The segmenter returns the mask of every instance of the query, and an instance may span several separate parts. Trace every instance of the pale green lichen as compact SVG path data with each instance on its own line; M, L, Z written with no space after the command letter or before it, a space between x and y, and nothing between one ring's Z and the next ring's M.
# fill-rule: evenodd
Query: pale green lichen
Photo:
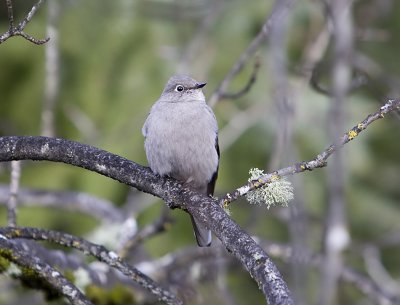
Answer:
M272 206L285 206L294 198L292 185L289 181L284 178L278 176L274 176L271 182L247 193L246 196L247 201L252 204L256 204L260 205L265 204L269 208ZM252 168L249 172L250 176L249 181L256 181L264 174L263 170L256 168Z

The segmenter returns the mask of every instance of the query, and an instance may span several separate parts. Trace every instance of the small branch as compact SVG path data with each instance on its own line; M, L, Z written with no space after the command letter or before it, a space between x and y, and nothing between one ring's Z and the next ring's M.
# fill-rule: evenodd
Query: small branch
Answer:
M120 247L119 254L122 258L125 258L129 252L133 252L136 247L142 242L146 239L157 234L165 231L171 224L172 220L169 214L171 210L164 208L159 218L154 222L146 226L132 236L124 239Z
M95 217L104 222L114 222L120 223L124 221L125 216L119 209L115 208L114 204L107 200L93 196L87 193L67 191L55 191L40 189L36 189L20 188L18 194L18 204L21 206L43 206L66 210L80 211L80 212L89 214L93 217ZM11 195L9 186L7 185L0 184L0 205L7 201Z
M229 85L232 80L243 68L251 56L253 56L260 46L266 39L275 23L281 19L286 17L290 8L294 2L294 0L277 0L273 9L271 13L266 20L262 27L260 31L247 48L241 55L238 60L227 74L219 86L210 98L208 102L209 106L212 107L221 99L221 97L226 91Z
M92 303L70 282L59 272L56 269L41 261L38 257L30 255L32 254L4 236L0 234L0 247L1 251L0 255L4 258L16 264L21 267L26 268L34 272L33 276L37 275L37 276L45 281L61 295L66 297L73 305L92 305ZM11 230L15 230L15 228L11 228Z
M49 41L50 38L40 39L35 38L32 36L24 32L26 26L32 19L34 15L45 0L40 0L34 5L32 7L30 11L20 23L16 27L14 24L14 18L13 13L12 0L6 0L6 3L8 12L9 30L0 36L0 44L7 40L9 38L15 36L20 36L33 43L39 45L43 44Z
M13 10L12 1L10 0L6 0L7 12L8 14L9 28L14 28L14 21Z
M26 27L27 23L29 23L32 19L34 15L42 4L44 3L44 0L38 0L38 2L34 5L32 7L30 11L20 23L19 22L18 29L22 31Z
M330 97L334 96L334 93L332 89L327 86L325 87L320 81L320 73L319 69L321 69L317 67L312 70L311 76L309 82L310 86L317 92ZM349 93L359 89L364 86L368 84L368 79L366 75L362 71L356 70L355 69L355 74L351 79L349 83Z
M251 106L244 110L240 110L230 116L229 120L224 127L219 130L220 148L221 152L228 149L232 145L236 142L235 141L249 129L258 123L264 118L265 110L265 104L261 102L254 102Z
M60 12L60 1L49 1L47 8L47 35L53 39L45 46L45 82L43 106L41 116L41 135L46 136L55 136L56 132L55 123L55 110L59 94L60 81L59 38L58 24Z
M19 189L20 180L21 166L21 162L19 161L12 161L11 164L11 181L9 191L9 198L7 202L8 218L8 225L13 227L16 226L16 214L17 200Z
M400 298L400 282L394 279L386 269L382 262L382 258L380 256L380 250L373 245L367 245L363 250L363 258L365 263L366 269L369 275L373 281L382 291L386 292L390 295L394 295Z
M255 61L252 73L248 81L244 87L240 90L234 93L222 93L220 97L220 99L237 99L241 97L250 91L251 87L255 84L261 63L260 65L260 58L256 56Z
M288 176L306 171L311 171L317 168L321 168L327 166L327 159L344 145L354 139L373 122L384 117L387 114L396 110L400 109L400 99L390 100L376 112L367 116L364 120L355 126L347 132L340 138L312 160L302 162L264 175L255 180L253 180L231 192L226 195L220 201L222 205L227 205L248 193L248 192L261 187L264 185L268 184L272 181L284 176Z
M37 240L43 240L64 246L77 249L81 251L85 254L89 254L95 257L99 260L115 268L145 288L153 294L158 297L159 300L171 305L184 304L170 292L165 290L144 274L121 260L115 252L110 251L104 247L87 241L85 239L76 237L65 233L34 228L26 228L22 227L16 228L9 227L7 228L0 228L0 234L5 236L8 238L23 238Z
M384 305L390 305L399 304L399 299L393 294L389 294L379 286L370 278L365 275L360 273L349 267L344 266L340 271L340 279L354 285L358 290L366 295L369 299L377 302L377 304ZM293 247L283 244L267 242L268 241L260 241L261 244L271 256L281 258L284 262L288 262L291 258L295 262L300 260L304 264L317 268L324 264L323 256L319 253L312 253L304 252L301 257L297 256Z

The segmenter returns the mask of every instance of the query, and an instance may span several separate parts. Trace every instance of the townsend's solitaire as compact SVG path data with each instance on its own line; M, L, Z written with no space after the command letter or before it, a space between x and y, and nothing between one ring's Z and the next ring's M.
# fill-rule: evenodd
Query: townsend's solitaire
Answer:
M207 83L200 83L188 76L178 75L169 79L160 97L152 107L142 130L145 140L145 149L148 162L152 171L161 176L170 176L180 181L193 190L206 195L213 195L215 183L217 178L219 161L218 130L217 121L211 108L207 106L202 89ZM211 242L211 231L191 215L193 227L197 242L200 247L209 246Z

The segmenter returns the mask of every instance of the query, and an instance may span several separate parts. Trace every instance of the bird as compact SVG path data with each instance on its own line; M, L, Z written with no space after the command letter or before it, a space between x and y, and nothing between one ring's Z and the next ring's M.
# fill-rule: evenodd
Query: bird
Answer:
M151 108L143 127L142 132L145 139L144 143L146 155L150 169L158 175L171 177L181 182L185 186L196 192L206 195L213 196L218 173L220 156L218 141L218 126L214 111L207 105L202 89L207 83L199 82L187 75L173 75L167 82L160 97ZM210 230L194 216L190 215L197 243L201 247L211 246L212 236Z

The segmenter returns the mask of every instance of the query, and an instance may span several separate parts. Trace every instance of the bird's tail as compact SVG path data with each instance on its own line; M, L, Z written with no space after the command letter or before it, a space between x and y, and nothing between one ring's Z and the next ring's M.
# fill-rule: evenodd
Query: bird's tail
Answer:
M190 215L197 243L199 247L207 247L211 245L212 238L211 231L206 228L198 221L191 215Z

